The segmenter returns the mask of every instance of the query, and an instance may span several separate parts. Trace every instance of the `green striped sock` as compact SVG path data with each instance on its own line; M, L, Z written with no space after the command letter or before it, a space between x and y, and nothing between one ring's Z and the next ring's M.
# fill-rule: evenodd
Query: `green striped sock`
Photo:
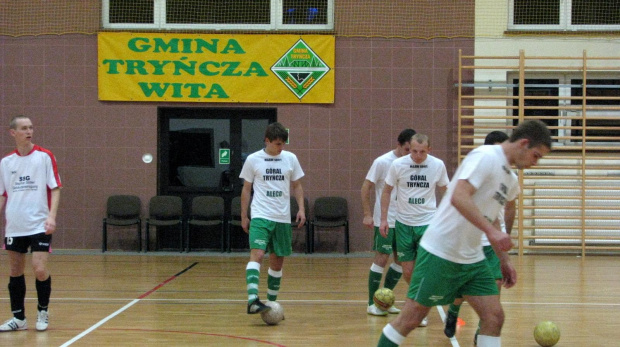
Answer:
M282 275L282 270L278 271L275 271L269 268L268 273L268 286L267 297L269 301L276 301L279 292Z
M251 304L258 296L258 291L260 272L260 264L256 262L249 262L246 268L246 279L248 298L248 304Z

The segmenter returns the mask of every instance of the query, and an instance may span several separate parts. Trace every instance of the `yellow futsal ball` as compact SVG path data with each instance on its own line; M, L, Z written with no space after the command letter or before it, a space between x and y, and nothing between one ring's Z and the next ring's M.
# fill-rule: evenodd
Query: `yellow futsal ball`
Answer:
M550 347L555 345L559 341L560 337L560 331L556 324L550 321L543 321L536 326L534 330L534 337L536 341L540 346L545 347Z
M395 296L392 290L387 288L380 288L374 293L373 300L375 305L380 309L385 311L392 307L395 301Z

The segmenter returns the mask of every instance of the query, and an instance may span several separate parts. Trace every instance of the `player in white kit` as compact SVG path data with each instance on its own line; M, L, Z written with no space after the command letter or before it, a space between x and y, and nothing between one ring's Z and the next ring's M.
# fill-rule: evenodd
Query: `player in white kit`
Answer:
M243 230L249 234L250 260L246 267L246 281L248 297L247 314L254 314L271 309L259 300L258 289L261 263L266 252L269 252L268 288L267 297L268 301L275 301L279 292L284 258L292 253L292 241L290 203L291 191L297 202L299 209L296 219L299 227L303 226L306 220L302 185L300 179L305 175L297 158L293 153L282 150L288 138L288 131L279 123L275 122L268 125L265 134L265 148L249 155L244 163L240 176L244 181L241 197L241 222ZM251 222L247 211L251 200ZM253 198L250 194L254 190Z
M428 136L421 134L415 134L411 140L410 155L404 156L393 161L389 169L384 190L381 199L381 217L380 232L385 236L388 229L387 212L391 204L396 203L396 215L395 228L398 259L401 263L405 280L409 285L414 268L419 242L436 210L437 206L436 199L436 191L442 196L449 181L446 168L443 161L429 154L430 148L430 142ZM396 202L390 202L390 195L394 189L396 193ZM421 322L420 326L427 326L427 319Z
M375 255L368 275L368 299L367 314L378 316L387 316L388 313L397 314L401 310L392 305L386 312L376 306L373 301L374 293L379 289L384 270L389 260L390 254L394 254L394 261L390 266L385 276L384 287L393 290L402 276L402 267L397 258L396 249L395 231L396 203L390 203L388 214L388 223L389 229L387 237L382 236L379 230L381 211L381 197L385 183L385 179L392 163L396 159L409 154L411 137L417 133L412 129L405 129L398 135L396 148L380 156L374 160L367 174L361 189L361 196L364 215L363 223L366 227L374 229L373 242L373 248ZM375 200L374 209L371 210L371 193L373 189L375 194ZM395 191L391 196L393 202L396 198Z
M10 134L14 137L17 148L0 160L0 208L6 204L5 211L6 226L5 231L5 247L8 253L10 269L9 291L11 308L13 317L0 326L0 333L27 329L24 303L26 291L26 285L24 276L26 257L29 247L32 254L32 265L36 279L35 284L38 297L38 314L36 328L39 332L48 328L48 307L51 291L51 277L47 266L52 236L56 228L56 217L62 184L59 177L55 158L50 151L32 143L33 127L31 120L24 116L15 116L10 123Z
M551 135L545 124L537 120L526 120L514 129L508 141L498 146L480 146L468 154L457 170L431 222L420 243L416 264L407 298L399 316L384 327L378 343L378 347L391 347L401 345L407 336L426 317L432 306L450 304L461 294L480 316L480 334L477 342L479 347L501 347L501 331L504 321L504 314L499 298L499 292L485 257L481 243L481 236L484 232L500 260L504 284L508 288L516 284L516 271L505 254L512 246L511 237L500 230L494 222L505 205L517 197L519 190L519 185L511 166L523 169L536 165L539 160L551 150Z

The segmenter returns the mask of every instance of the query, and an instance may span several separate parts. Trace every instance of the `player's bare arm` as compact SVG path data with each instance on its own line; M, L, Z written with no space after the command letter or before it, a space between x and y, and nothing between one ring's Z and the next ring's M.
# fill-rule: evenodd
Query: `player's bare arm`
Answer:
M51 194L50 211L44 225L45 229L45 234L50 235L48 234L53 234L56 229L56 217L59 204L60 196L60 188L56 188L51 190Z
M381 208L380 227L379 227L381 235L384 237L387 237L389 229L388 220L387 222L389 208L393 186L389 185L390 184L385 184L381 197Z
M248 214L248 209L250 201L251 194L252 184L251 182L244 181L244 183L241 194L241 226L245 233L249 233L249 228L250 220Z
M515 204L516 198L515 200L509 201L507 203L505 207L505 211L504 218L506 230L507 234L510 235L512 230L515 218L516 212L516 202Z
M374 183L366 179L363 184L361 190L361 195L363 211L364 216L363 223L366 227L370 228L374 228L373 213L371 207L371 203L370 199L371 193L374 189L375 186Z
M291 182L293 194L296 200L299 207L298 212L296 216L296 221L298 224L297 228L301 228L304 225L306 221L304 201L303 194L303 189L300 180Z
M489 241L494 248L503 251L509 251L512 247L512 243L509 235L502 232L486 219L479 209L476 206L472 197L476 190L477 189L466 180L462 179L458 181L451 199L452 205L470 222L486 234Z

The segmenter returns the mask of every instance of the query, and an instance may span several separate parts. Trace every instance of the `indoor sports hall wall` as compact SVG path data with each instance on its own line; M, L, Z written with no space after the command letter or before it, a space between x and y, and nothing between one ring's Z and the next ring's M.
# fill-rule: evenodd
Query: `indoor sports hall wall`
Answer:
M11 6L0 6L0 125L6 127L0 133L0 150L7 154L15 144L8 133L8 122L16 113L31 116L35 125L34 142L50 149L56 154L64 185L58 221L59 229L54 238L54 249L99 249L101 244L101 225L107 197L113 194L136 194L142 199L144 215L147 210L146 201L157 193L157 165L141 162L142 153L157 153L157 108L163 106L211 107L215 105L171 103L103 102L97 99L97 32L100 28L100 1L55 1L41 2L10 1ZM403 128L411 127L430 136L434 154L445 161L451 175L455 164L456 81L459 49L473 54L473 24L471 15L454 26L442 26L434 36L427 25L413 31L407 15L417 11L405 2L370 1L362 8L356 1L338 1L336 8L336 30L335 103L326 105L264 104L229 104L216 106L247 107L277 107L278 119L290 129L291 137L288 149L297 154L306 174L302 185L311 205L318 196L335 195L347 198L350 212L352 251L369 251L372 232L362 227L360 189L366 173L374 158L394 148L397 135ZM340 252L343 246L341 234L323 232L318 252ZM109 249L132 249L136 238L132 229L124 234L109 238ZM472 13L473 1L460 2L454 13ZM303 237L295 237L297 251L303 250ZM33 2L43 7L31 8Z

